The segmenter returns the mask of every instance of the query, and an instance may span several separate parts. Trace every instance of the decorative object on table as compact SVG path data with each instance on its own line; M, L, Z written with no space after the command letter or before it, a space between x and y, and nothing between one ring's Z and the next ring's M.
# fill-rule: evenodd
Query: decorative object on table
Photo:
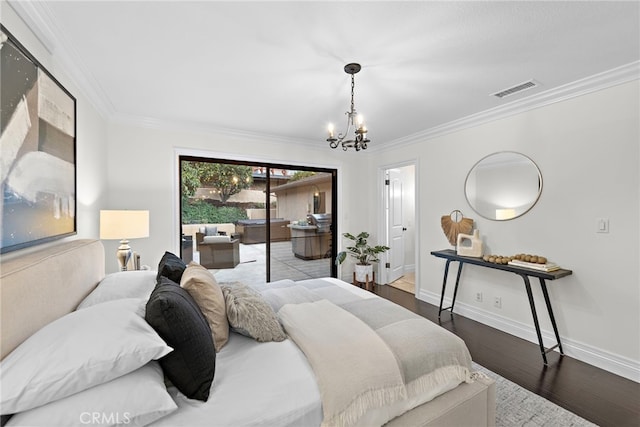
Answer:
M449 215L445 215L441 217L441 225L445 235L452 246L456 246L457 244L458 234L462 233L465 234L470 234L473 228L473 219L469 218L465 218L461 211L456 209L452 211Z
M531 263L543 264L547 263L547 258L543 256L526 254L518 254L513 257L514 261L515 260Z
M334 135L334 126L330 123L328 127L329 136L326 140L330 143L330 147L336 149L340 144L345 152L349 148L353 148L357 151L366 149L367 145L370 141L367 137L367 132L362 115L358 115L354 106L354 75L361 70L361 65L356 63L345 64L344 71L351 76L351 101L350 110L345 113L347 116L347 128L344 133L339 133L337 139ZM355 139L351 139L345 140L349 131L353 125L355 129Z
M512 260L515 258L512 256L507 256L491 254L488 254L483 256L483 260L487 262L498 264L507 264Z
M513 256L491 255L484 255L483 260L491 263L516 266L517 267L521 267L530 268L541 271L550 272L559 270L560 266L555 263L548 261L546 257L542 256L526 254L518 254Z
M2 66L2 95L0 99L0 140L0 185L3 189L3 199L0 203L0 254L20 249L76 234L76 100L7 30L4 26L0 25L0 55Z
M533 255L525 254L516 254L509 262L510 265L521 267L530 268L542 271L550 272L555 271L560 269L560 266L555 263L548 261L546 257L542 256Z
M128 239L144 238L149 237L149 211L145 210L100 210L100 239L113 240L120 240L120 245L116 251L116 255L121 272L129 269L128 265L132 256L132 252Z
M483 244L479 234L479 230L475 229L472 235L459 233L457 239L457 253L462 256L477 257L482 257L483 248ZM467 246L467 241L469 243Z
M358 260L355 266L356 274L356 280L359 282L368 282L367 278L373 278L373 267L371 263L379 261L378 256L391 248L381 245L372 246L368 244L369 233L362 232L355 236L349 233L343 233L344 237L354 242L353 246L348 246L345 251L338 252L336 259L336 264L341 264L346 258L347 254Z

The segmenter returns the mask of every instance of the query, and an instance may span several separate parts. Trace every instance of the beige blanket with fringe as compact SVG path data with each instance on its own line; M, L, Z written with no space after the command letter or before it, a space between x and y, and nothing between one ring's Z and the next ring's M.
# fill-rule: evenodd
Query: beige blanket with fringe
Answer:
M315 373L321 395L324 415L323 426L367 426L382 425L393 418L454 388L462 382L471 382L471 358L463 341L452 333L396 304L378 297L363 298L326 280L315 279L301 282L286 280L267 285L261 292L276 311L287 333L304 353Z
M394 355L381 338L365 324L353 315L326 300L317 301L319 302L285 305L279 312L280 319L288 334L305 353L316 375L323 403L324 420L322 425L333 426L347 426L356 424L358 420L367 410L392 404L407 397L402 376Z

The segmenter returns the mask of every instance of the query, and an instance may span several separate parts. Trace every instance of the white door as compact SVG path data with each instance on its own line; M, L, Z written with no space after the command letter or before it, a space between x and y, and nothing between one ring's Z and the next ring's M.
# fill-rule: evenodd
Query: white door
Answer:
M388 207L387 212L388 240L390 249L388 259L389 263L388 276L388 283L391 283L404 275L405 255L403 217L403 192L401 174L398 169L389 169L387 172L387 199Z

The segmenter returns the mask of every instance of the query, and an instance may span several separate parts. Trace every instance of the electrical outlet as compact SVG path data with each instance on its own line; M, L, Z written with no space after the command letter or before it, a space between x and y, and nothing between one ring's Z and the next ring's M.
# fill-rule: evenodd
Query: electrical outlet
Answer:
M483 301L483 297L482 292L477 292L476 295L476 300L477 302L481 302Z
M501 297L494 297L494 307L497 308L501 308Z

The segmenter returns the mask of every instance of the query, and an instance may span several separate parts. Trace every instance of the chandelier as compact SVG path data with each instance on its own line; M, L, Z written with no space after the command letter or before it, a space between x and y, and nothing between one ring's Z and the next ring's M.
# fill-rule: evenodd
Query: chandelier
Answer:
M363 150L367 148L367 143L370 141L367 137L367 130L362 116L357 114L354 105L354 75L361 70L360 64L355 63L345 64L344 71L351 76L351 103L350 110L345 113L347 116L347 128L344 134L339 132L337 139L334 135L334 126L330 123L328 127L329 136L326 140L330 143L330 147L336 149L340 144L345 152L349 148L353 148L357 151ZM355 132L355 139L345 139L353 125Z

